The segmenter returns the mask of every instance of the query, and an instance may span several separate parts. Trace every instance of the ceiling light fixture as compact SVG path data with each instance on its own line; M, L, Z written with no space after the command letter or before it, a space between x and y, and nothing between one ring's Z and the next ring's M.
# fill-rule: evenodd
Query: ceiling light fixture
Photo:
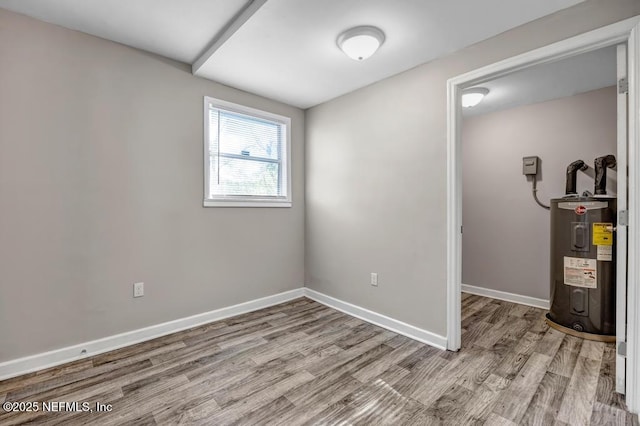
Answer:
M471 107L478 105L489 92L489 89L482 87L475 87L477 88L472 88L464 91L462 95L462 106L466 108Z
M360 26L347 30L338 36L337 43L341 50L352 59L360 61L372 56L383 43L385 39L384 33L378 28L371 26Z

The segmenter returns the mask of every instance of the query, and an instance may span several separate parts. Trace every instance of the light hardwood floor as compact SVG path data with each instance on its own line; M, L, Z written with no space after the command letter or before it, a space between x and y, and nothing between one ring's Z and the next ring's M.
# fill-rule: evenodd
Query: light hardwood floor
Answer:
M437 424L638 425L637 417L626 412L623 398L614 392L614 346L567 336L544 325L542 310L463 293L463 349L456 353L441 351L351 317L307 299L300 299L40 372L0 382L0 401L56 401L113 404L111 412L47 413L4 413L0 409L0 424L128 424L203 424L218 425L233 424L422 425Z

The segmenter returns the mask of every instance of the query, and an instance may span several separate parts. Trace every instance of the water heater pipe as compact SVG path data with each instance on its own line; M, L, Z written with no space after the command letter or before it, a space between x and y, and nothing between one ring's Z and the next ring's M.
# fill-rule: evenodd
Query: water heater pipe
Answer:
M576 177L578 169L579 170L583 171L588 169L588 165L582 160L576 160L570 164L567 168L566 175L566 188L565 195L577 195L577 182Z
M617 163L614 155L607 155L605 156L599 157L594 160L595 172L595 195L606 195L607 168L611 168L615 167Z

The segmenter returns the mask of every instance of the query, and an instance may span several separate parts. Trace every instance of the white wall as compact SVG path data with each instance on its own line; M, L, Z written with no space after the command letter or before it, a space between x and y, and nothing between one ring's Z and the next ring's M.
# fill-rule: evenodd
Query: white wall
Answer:
M593 160L599 156L616 153L616 91L614 86L569 97L467 118L463 119L462 148L463 174L463 197L462 280L465 284L537 298L549 299L550 288L549 273L550 218L549 212L536 204L531 193L532 182L522 175L522 156L538 155L542 160L538 182L538 195L542 202L549 205L549 199L564 196L566 168L573 161L581 159L591 167L584 172L578 172L578 193L588 190L594 193L594 179ZM608 170L608 192L615 195L616 171Z
M640 13L640 2L633 0L591 0L517 28L438 60L433 61L308 110L306 125L306 183L307 205L306 238L306 283L310 288L444 336L446 332L446 80L476 68L636 15ZM369 286L369 272L379 272L379 288Z
M81 33L54 26L0 9L0 362L152 325L301 287L304 267L304 111L192 76L189 66ZM207 95L292 117L293 208L203 208L203 98ZM145 297L132 299L132 283L145 281Z

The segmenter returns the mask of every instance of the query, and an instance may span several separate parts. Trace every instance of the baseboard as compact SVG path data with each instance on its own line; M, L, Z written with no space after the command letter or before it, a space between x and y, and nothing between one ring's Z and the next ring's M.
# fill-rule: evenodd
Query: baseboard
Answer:
M262 298L215 310L147 327L51 351L0 363L0 380L4 380L9 378L52 367L121 348L215 321L275 305L304 296L305 294L304 288L297 289Z
M462 292L511 302L548 310L550 306L550 301L545 299L536 298L490 289L465 284L461 284L461 288Z
M446 349L447 343L447 338L389 317L335 298L305 287L304 292L305 296L320 303L350 315L418 341L440 349Z
M0 381L25 374L93 356L212 322L286 302L301 297L307 297L329 307L421 342L445 350L447 342L446 337L441 336L400 321L307 288L297 289L223 308L127 332L47 352L0 363Z

